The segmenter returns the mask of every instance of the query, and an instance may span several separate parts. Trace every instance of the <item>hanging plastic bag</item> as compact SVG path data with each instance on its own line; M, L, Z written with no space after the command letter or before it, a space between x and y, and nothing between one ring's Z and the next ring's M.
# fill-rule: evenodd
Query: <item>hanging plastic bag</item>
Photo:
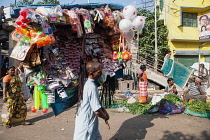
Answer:
M50 11L51 9L50 8L46 8L42 6L38 6L40 7L37 7L36 11L47 17L51 16L50 15Z
M70 11L68 11L69 16L72 22L71 21L72 30L77 32L77 36L80 37L82 36L83 32L79 17L72 8Z
M1 118L8 120L9 118L9 114L7 109L7 105L9 104L5 103L4 103L2 107L2 112L1 110L2 114L1 112Z

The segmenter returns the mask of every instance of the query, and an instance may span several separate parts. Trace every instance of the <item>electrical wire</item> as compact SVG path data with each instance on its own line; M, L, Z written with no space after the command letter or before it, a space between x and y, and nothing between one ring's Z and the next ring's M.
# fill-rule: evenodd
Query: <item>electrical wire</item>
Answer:
M72 4L76 1L74 0L70 3Z

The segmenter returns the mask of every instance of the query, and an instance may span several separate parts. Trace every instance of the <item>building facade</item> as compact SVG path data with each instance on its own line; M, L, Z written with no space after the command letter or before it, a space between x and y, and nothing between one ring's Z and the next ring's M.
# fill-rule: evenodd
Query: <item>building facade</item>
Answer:
M198 62L209 62L210 64L210 43L210 29L210 0L158 0L157 5L158 3L159 10L161 14L159 20L164 20L164 23L167 27L169 31L168 38L168 44L170 47L171 52L172 50L172 59L173 59L187 66L191 66L193 63ZM201 26L201 22L205 20L206 27L205 31L205 37L201 37ZM200 19L202 15L207 15L207 18L203 19Z

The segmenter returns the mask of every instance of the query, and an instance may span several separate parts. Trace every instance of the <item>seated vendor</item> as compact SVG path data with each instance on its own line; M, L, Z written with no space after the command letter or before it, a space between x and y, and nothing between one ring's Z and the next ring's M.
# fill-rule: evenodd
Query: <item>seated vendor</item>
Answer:
M179 94L178 93L176 88L176 84L175 86L173 78L168 78L167 82L168 84L165 88L164 92L176 94L175 95Z
M195 79L195 83L190 83L188 87L188 90L185 91L183 95L183 97L184 101L188 102L190 100L199 99L204 102L206 102L206 98L207 98L205 94L206 94L206 90L204 86L202 84L201 86L202 79L203 81L202 77L196 77Z

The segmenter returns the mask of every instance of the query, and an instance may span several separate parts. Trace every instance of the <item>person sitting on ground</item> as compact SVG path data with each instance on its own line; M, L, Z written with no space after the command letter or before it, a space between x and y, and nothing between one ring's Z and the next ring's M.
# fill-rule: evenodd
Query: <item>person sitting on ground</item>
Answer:
M206 92L206 90L204 86L202 85L201 84L201 83L203 79L202 77L196 77L195 79L195 83L190 83L188 87L188 90L185 91L183 95L183 97L184 101L188 102L190 100L199 99L204 102L206 102L206 98L207 98L205 94Z
M164 92L171 93L177 95L178 93L176 88L176 84L175 86L173 78L168 78L167 82L168 84L165 88Z

